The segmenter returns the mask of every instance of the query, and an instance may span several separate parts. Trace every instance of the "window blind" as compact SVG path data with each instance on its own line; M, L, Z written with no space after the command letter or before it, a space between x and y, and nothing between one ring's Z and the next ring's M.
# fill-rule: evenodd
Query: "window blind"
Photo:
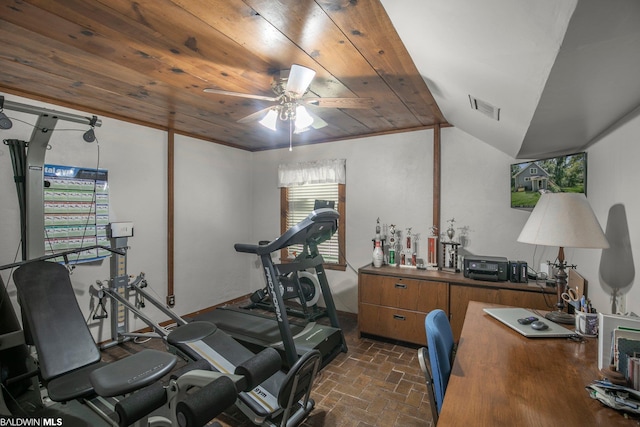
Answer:
M322 200L333 201L337 211L339 199L338 184L304 184L306 185L292 186L288 188L288 200L287 229L298 223L308 216L313 211L314 205L316 200ZM318 248L323 257L325 263L338 263L339 259L339 242L338 238L339 234L342 230L338 229L331 239L321 244ZM292 257L297 255L303 250L302 245L295 245L288 248L288 254Z

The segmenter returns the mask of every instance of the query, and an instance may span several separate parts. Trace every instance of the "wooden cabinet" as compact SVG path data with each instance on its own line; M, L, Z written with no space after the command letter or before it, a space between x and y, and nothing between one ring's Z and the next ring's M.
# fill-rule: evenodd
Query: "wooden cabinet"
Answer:
M450 283L450 312L449 317L455 341L459 339L463 326L468 304L470 301L474 301L545 310L552 310L555 306L555 292L550 294L537 287L519 290L500 288L500 283L493 283L493 287L489 286L477 286L466 284Z
M499 298L498 289L470 286L452 285L450 288L450 294L451 300L449 318L455 341L459 339L462 329L469 301L475 301L491 303L497 302Z
M462 274L409 269L384 266L380 268L365 266L359 270L358 293L358 326L360 334L369 334L422 345L426 344L424 321L426 314L430 311L437 308L443 309L449 316L455 340L459 339L469 301L475 301L546 310L554 309L556 299L555 288L541 288L535 284L481 281L465 278Z
M448 309L448 284L438 281L415 279L398 276L392 276L361 273L359 277L359 305L358 322L359 332L413 343L426 346L426 338L424 324L425 317L428 312L437 308Z

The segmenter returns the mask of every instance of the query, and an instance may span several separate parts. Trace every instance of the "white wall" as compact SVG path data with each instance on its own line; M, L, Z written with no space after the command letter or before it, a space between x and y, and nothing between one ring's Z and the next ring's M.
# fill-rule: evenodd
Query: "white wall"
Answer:
M454 227L456 231L455 241L463 236L460 253L464 254L505 257L511 260L518 259L529 262L531 247L515 242L529 215L529 212L510 208L510 166L514 159L460 130L455 128L442 129L442 165L441 214L443 231L448 227L448 220L455 218Z
M235 252L233 245L237 242L253 242L251 175L251 153L196 139L176 136L175 145L175 276L176 312L188 314L250 293L250 271L247 266L248 259Z

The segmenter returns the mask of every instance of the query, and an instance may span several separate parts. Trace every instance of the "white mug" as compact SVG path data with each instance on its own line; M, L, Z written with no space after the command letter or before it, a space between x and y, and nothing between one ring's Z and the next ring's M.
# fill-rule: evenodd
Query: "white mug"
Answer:
M576 334L592 337L598 336L598 317L597 313L588 313L580 311L577 311L575 315L575 324Z

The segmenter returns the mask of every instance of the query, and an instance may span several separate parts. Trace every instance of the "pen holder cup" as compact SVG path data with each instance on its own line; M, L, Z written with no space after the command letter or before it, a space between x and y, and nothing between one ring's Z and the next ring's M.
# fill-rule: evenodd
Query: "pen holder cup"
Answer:
M597 313L588 313L579 311L575 313L575 329L577 334L589 337L596 337L598 334L598 317Z

